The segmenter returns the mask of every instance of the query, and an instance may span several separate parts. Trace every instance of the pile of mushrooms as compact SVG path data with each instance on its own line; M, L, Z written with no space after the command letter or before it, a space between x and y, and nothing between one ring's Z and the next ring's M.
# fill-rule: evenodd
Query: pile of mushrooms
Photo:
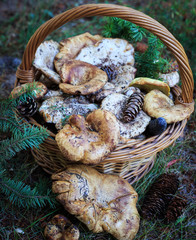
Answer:
M94 36L89 33L85 33L80 35L63 40L59 43L52 41L46 41L41 44L35 53L34 66L41 71L43 75L40 81L47 85L49 80L58 86L56 90L50 88L44 97L39 110L40 114L46 122L55 124L57 131L56 140L58 145L65 157L71 161L80 161L86 164L93 164L98 163L103 159L116 147L120 140L119 122L115 115L110 111L101 107L102 101L111 94L116 93L120 94L125 91L135 76L136 69L134 67L134 48L128 41L121 39L116 39L104 38L98 34ZM141 128L145 131L145 125ZM79 135L81 139L78 142ZM143 131L139 130L138 134ZM130 138L130 134L126 137Z

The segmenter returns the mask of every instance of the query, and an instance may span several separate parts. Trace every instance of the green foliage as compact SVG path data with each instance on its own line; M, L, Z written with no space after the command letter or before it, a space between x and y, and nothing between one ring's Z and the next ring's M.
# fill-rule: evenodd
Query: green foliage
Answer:
M138 52L135 53L136 69L137 67L136 77L147 77L157 79L159 79L159 75L160 71L162 73L167 72L167 71L169 67L169 61L161 57L162 51L164 50L164 46L160 40L158 38L151 34L148 39L148 47L146 51L144 53Z
M0 160L6 160L12 157L18 152L24 149L38 147L49 135L46 129L42 127L33 126L28 123L24 118L20 117L18 113L16 108L19 101L24 101L28 96L32 97L36 94L34 90L38 91L38 89L35 89L35 85L33 85L28 88L26 93L20 94L22 95L15 99L11 98L11 97L5 100L0 101L0 110L1 114L0 119L0 128L2 133L6 133L8 136L11 132L11 136L8 137L0 142Z
M48 204L53 208L55 200L51 196L51 190L46 189L45 195L41 195L38 187L31 188L18 178L14 179L5 176L7 166L9 162L16 154L22 150L25 150L29 148L38 148L41 143L50 135L45 128L41 127L34 126L29 124L27 120L21 117L17 111L17 106L20 100L24 101L28 97L34 97L35 93L39 91L35 84L31 84L26 90L22 89L19 97L15 98L10 97L1 101L0 102L0 110L1 114L0 119L0 130L3 136L0 142L0 189L1 191L11 203L16 205L19 207L23 207L27 208L32 207L42 207ZM42 187L43 189L43 183L39 183Z
M48 203L51 208L54 208L56 202L54 196L51 195L51 190L48 190L44 196L40 194L36 187L32 189L30 189L32 188L21 181L10 179L5 176L5 172L4 171L0 171L0 187L1 191L11 203L19 207L23 207L27 209L31 207L32 208L43 207L47 205Z
M167 59L162 58L163 51L165 50L164 44L155 36L145 29L125 20L117 18L108 18L108 22L105 26L103 33L104 36L110 38L121 38L125 39L133 44L138 43L136 42L146 41L148 46L147 50L144 53L138 52L135 53L136 68L137 68L136 77L147 77L157 79L159 79L159 72L163 72L163 73L167 71L169 67L169 63Z
M18 152L24 149L31 148L35 147L36 148L43 142L48 135L47 130L43 128L33 127L35 126L31 126L28 124L24 123L18 127L13 131L15 133L9 138L1 141L0 146L0 161L5 160L7 160L11 158ZM13 125L13 123L12 122L8 123Z
M142 41L145 36L146 38L147 30L136 25L132 23L122 19L114 17L110 17L112 18L107 18L107 24L104 26L103 35L104 36L108 38L120 38L128 40L126 41L135 42Z

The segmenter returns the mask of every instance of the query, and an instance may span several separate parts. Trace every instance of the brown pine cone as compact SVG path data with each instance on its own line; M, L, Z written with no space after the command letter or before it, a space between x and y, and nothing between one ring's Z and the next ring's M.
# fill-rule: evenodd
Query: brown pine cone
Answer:
M38 105L36 101L33 97L28 97L27 96L26 101L19 101L17 108L17 109L22 116L32 116L36 113L38 109Z
M168 224L177 220L177 218L181 215L183 210L185 207L187 203L186 199L181 197L182 196L175 196L170 203L167 209L165 216L165 220L164 220L166 224Z
M149 190L145 196L141 210L141 214L144 218L149 219L156 217L160 219L162 219L165 217L165 213L169 204L178 188L179 182L178 177L174 174L162 174L162 175L158 177L152 185Z
M141 109L143 105L144 100L144 96L143 93L139 92L134 92L129 98L127 103L123 111L123 118L122 120L126 123L127 123L134 119L137 115Z

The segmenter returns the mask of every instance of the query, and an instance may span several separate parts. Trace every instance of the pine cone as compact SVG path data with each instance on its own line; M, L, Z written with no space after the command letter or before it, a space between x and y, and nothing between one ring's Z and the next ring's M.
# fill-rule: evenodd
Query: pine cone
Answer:
M165 220L164 220L166 224L168 224L177 220L177 218L181 215L183 210L185 207L187 203L186 199L179 196L175 196L170 203L167 209L165 216Z
M110 82L116 78L117 74L117 72L114 67L110 66L102 66L100 69L106 72L106 73L108 77L108 82Z
M127 123L134 119L137 115L141 109L143 105L144 100L144 96L143 93L139 92L134 92L129 98L127 103L124 109L123 114L123 120L126 124Z
M150 188L145 197L143 203L141 210L141 215L145 218L150 219L154 217L158 218L163 219L165 215L165 213L170 202L178 188L179 182L178 177L174 174L162 174L159 178L155 180L155 181Z
M38 107L37 103L35 99L31 97L27 97L26 100L27 101L20 101L17 107L17 109L22 116L33 116L36 112L38 108Z

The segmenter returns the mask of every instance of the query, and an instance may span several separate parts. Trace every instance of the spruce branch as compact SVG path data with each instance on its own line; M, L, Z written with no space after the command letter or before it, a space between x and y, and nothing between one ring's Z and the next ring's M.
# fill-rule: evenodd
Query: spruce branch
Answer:
M18 131L16 132L21 131L22 131L21 125L17 124L19 123L15 121L15 117L14 120L12 116L0 116L0 128L2 132L6 132L10 131L13 132Z
M130 22L116 17L111 17L113 18L107 18L107 23L104 27L103 33L102 33L104 37L113 38L121 38L129 41L133 43L134 42L142 41L144 37L146 37L147 30Z
M167 59L163 59L161 56L162 50L164 47L163 43L158 39L154 36L151 36L148 40L148 46L147 50L143 53L137 52L135 53L136 67L137 68L136 77L147 77L157 79L159 79L159 73L161 72L165 72L168 70L169 66L169 62Z
M21 132L18 132L18 131L13 134L10 139L6 139L0 142L0 160L6 160L11 158L18 152L24 149L36 147L37 149L41 143L47 138L49 134L45 128L40 128L32 126L25 124L23 124L23 127Z
M0 101L0 110L1 114L0 119L0 128L2 132L13 132L13 133L22 131L22 129L23 119L17 115L17 111L16 108L17 104L17 100L15 99L5 99L7 100Z
M136 77L147 77L157 79L159 79L159 73L161 72L163 73L168 71L169 67L169 60L162 58L163 52L165 48L164 44L154 35L145 29L132 23L122 19L118 18L107 18L107 23L104 28L103 36L110 38L121 38L126 40L133 44L143 41L146 42L147 40L148 47L145 53L135 52L135 61L137 70Z
M39 92L39 88L34 83L25 88L26 92L22 89L21 95L15 99L11 96L7 99L0 102L0 110L1 114L0 119L0 128L1 132L6 133L11 133L11 137L5 139L0 142L0 160L6 160L11 158L18 152L24 149L36 147L37 148L49 135L46 129L42 127L33 126L27 122L24 118L20 117L16 109L19 101L24 100L29 96L33 97L35 90Z
M18 103L21 101L25 101L28 97L33 97L39 90L37 86L33 83L24 88L20 94L15 99L12 95L7 99L0 101L0 110L1 114L0 119L0 132L5 135L0 142L0 192L13 204L19 207L23 206L26 208L35 207L33 208L46 206L47 203L51 207L55 207L55 199L48 187L43 188L47 191L43 192L36 187L32 188L16 178L15 180L8 178L5 174L6 164L9 162L4 160L9 160L18 152L24 149L31 148L38 148L41 143L49 136L47 129L29 124L28 121L20 116L17 110ZM42 192L44 194L39 194Z
M15 101L16 105L19 101L26 101L29 97L33 98L37 95L36 94L41 92L42 91L41 87L37 85L35 81L31 83L26 85L26 84L22 86L22 88L20 90L17 94L18 97L16 97L11 94L10 95L8 99L12 100L11 101L15 100L16 102Z
M48 203L51 208L54 208L56 203L55 197L51 194L51 190L47 190L46 194L44 195L40 195L36 187L32 189L29 185L25 185L22 181L15 181L12 179L8 179L5 175L4 171L0 171L0 188L2 192L7 198L11 203L19 207L31 208L42 207L46 206Z

